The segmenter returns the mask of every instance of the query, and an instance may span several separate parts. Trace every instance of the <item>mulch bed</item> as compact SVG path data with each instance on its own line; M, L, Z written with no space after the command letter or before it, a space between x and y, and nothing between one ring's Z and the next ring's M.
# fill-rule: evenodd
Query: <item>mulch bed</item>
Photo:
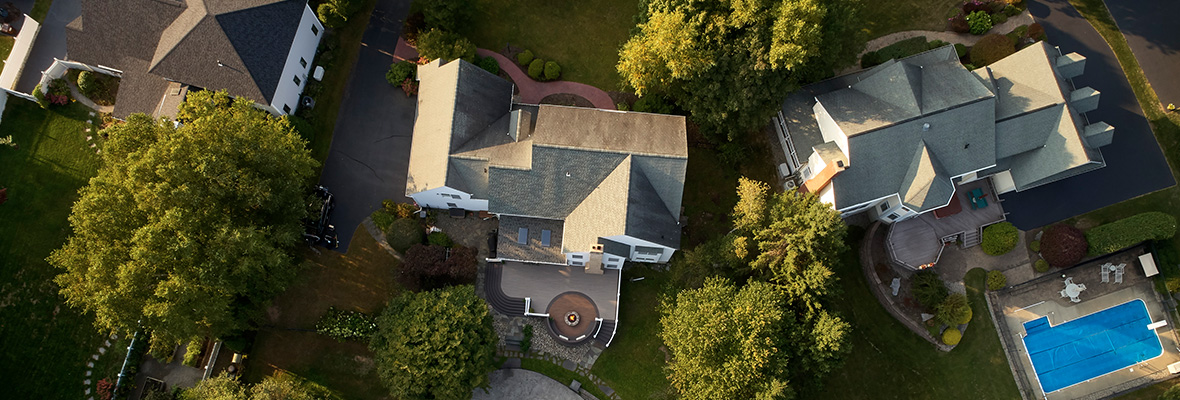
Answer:
M626 92L613 91L609 91L608 94L612 100L613 103L617 105L620 104L625 104L630 108L638 98L634 93Z
M564 93L559 93L546 96L539 102L542 104L548 104L568 106L592 108L594 107L593 103L583 97L574 94Z

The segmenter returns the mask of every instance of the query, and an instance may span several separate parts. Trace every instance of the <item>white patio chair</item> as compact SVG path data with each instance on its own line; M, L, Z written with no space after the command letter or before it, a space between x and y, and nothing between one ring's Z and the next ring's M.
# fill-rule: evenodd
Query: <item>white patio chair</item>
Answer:
M1060 293L1062 298L1069 297L1066 291L1063 289Z
M1069 277L1065 279L1064 283L1067 285L1069 285L1073 283L1072 278L1073 277Z
M1109 283L1110 281L1110 271L1105 264L1103 267L1102 265L1101 276L1101 282L1104 283Z
M1120 284L1123 282L1123 272L1121 271L1116 271L1115 274L1115 282L1113 283Z
M1078 284L1077 286L1079 291L1083 291L1086 290L1086 286L1083 284Z
M1070 301L1074 303L1079 303L1081 301L1080 299L1076 297L1072 297L1071 299L1070 297Z

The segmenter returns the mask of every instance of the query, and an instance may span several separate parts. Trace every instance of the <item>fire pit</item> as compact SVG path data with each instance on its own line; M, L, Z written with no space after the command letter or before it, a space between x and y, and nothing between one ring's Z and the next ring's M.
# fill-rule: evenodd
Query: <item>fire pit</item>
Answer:
M565 323L569 326L577 326L580 321L580 314L576 311L571 311L566 314L564 319Z
M546 312L551 316L548 320L548 325L558 342L564 344L574 344L579 343L592 337L599 316L597 308L593 301L584 294L570 291L560 294L551 301Z

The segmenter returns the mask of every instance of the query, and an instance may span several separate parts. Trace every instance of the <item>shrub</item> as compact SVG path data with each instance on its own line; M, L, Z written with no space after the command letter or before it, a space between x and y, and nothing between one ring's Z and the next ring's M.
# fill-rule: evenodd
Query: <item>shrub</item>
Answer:
M1067 267L1077 264L1086 255L1088 247L1086 238L1080 230L1068 225L1055 225L1046 229L1042 236L1040 244L1040 255L1051 266L1061 268Z
M970 55L971 63L980 67L988 65L1012 54L1015 52L1015 45L1007 36L996 34L991 34L984 37L971 48Z
M194 339L189 341L186 347L182 363L187 366L192 367L197 367L203 346L204 342L203 339Z
M616 106L617 110L622 111L629 111L630 107L627 102L621 102L616 104Z
M953 327L962 324L968 323L972 316L972 311L965 295L958 293L953 293L946 297L942 303L937 306L935 317L939 322Z
M1039 23L1034 23L1029 25L1027 31L1028 37L1036 40L1043 41L1048 40L1044 28Z
M933 40L928 43L926 47L927 47L927 50L931 50L939 48L947 45L948 43L944 41L940 40Z
M47 109L49 105L49 101L48 101L44 92L41 85L37 84L33 90L32 95L36 100L37 104L43 109Z
M451 60L460 59L464 59L470 61L474 60L476 49L475 45L468 39L456 33L435 29L433 29L418 36L418 49L419 54L424 60L431 61L437 59Z
M1007 15L1001 12L991 15L991 23L994 25L999 25L1005 23L1008 19Z
M1177 224L1175 218L1170 215L1160 212L1147 212L1093 228L1085 232L1085 237L1089 244L1089 255L1095 255L1111 253L1147 240L1162 240L1172 238L1176 231Z
M970 26L966 19L963 15L958 15L949 19L948 20L948 29L957 33L966 33L970 32Z
M531 51L526 49L516 55L516 59L519 65L524 67L530 66L534 59L534 55Z
M422 12L414 12L407 17L403 25L403 30L402 35L408 44L416 45L418 36L422 31L426 29L425 17Z
M408 203L397 203L391 200L385 200L382 202L383 210L397 218L411 218L418 210L416 205Z
M479 67L492 74L495 75L499 74L500 68L496 58L492 57L486 57L478 60L477 64Z
M1001 289L1006 286L1006 277L1002 271L994 270L988 272L987 277L987 285L990 290L997 290Z
M527 354L531 347L531 342L533 335L533 329L532 325L525 325L523 329L522 335L522 339L520 342L520 346L521 352Z
M989 15L987 11L980 10L969 13L965 18L969 26L969 33L977 35L981 35L991 29L993 25L991 15Z
M545 80L550 81L555 80L559 78L561 73L561 68L559 64L554 61L549 61L545 63L544 70L544 76Z
M883 62L877 52L873 51L869 51L862 55L861 58L860 64L862 68L867 68L881 64Z
M1009 17L1016 16L1022 13L1021 9L1011 4L1006 4L1002 10L1003 14Z
M418 83L411 79L410 77L403 81L401 87L407 96L408 97L414 96L414 95L418 94Z
M334 2L326 2L319 5L316 10L320 20L325 27L330 28L339 28L345 25L346 19Z
M1033 241L1029 243L1029 248L1031 251L1039 253L1041 249L1041 242L1037 240Z
M942 335L942 342L947 345L953 346L958 344L961 341L962 335L956 328L947 328Z
M392 86L400 86L406 79L410 79L414 77L417 67L415 64L407 61L401 61L391 64L386 74L386 79Z
M961 7L963 14L969 14L980 11L991 12L994 7L993 3L989 1L970 0L965 2Z
M1003 222L991 225L984 229L982 239L982 245L983 251L987 254L995 256L1006 254L1015 247L1019 236L1018 231L1015 226L1008 222Z
M1048 262L1043 259L1037 259L1034 264L1034 270L1039 273L1043 273L1049 271L1049 266Z
M96 392L101 400L111 400L113 396L114 384L109 378L104 378L96 382Z
M81 71L78 75L76 83L79 91L88 97L92 97L98 88L98 83L95 78L93 72L87 71Z
M416 244L421 244L425 238L425 233L418 221L411 219L397 219L390 224L387 233L387 242L394 250L404 253L412 246Z
M450 31L455 31L465 26L470 19L472 13L474 8L470 0L419 0L414 2L414 8L419 9L423 12L427 26Z
M1013 31L1009 34L1020 38L1024 38L1028 37L1028 33L1029 27L1028 25L1020 25L1013 29Z
M475 278L477 262L475 258L478 253L474 248L455 246L448 252L447 248L436 245L425 245L417 244L407 250L403 259L403 266L402 273L417 281L419 286L424 289L430 287L436 288L450 284L458 284L469 283Z
M974 64L968 63L962 65L967 69L969 70L973 70L977 68Z
M453 240L446 234L442 232L433 232L427 235L427 244L432 245L446 247L448 248L454 246Z
M540 81L543 77L545 64L544 60L540 59L535 59L529 64L527 72L532 79Z
M669 114L673 113L673 106L664 96L657 94L649 94L640 98L633 104L633 110L639 112L643 112L665 114Z
M920 270L913 275L911 279L911 290L918 302L923 305L926 309L930 310L934 309L944 301L948 295L948 291L944 283L936 273L930 270Z
M376 329L374 318L361 312L349 310L339 310L330 306L327 311L316 324L316 332L331 337L341 342L348 340L365 340L372 336Z

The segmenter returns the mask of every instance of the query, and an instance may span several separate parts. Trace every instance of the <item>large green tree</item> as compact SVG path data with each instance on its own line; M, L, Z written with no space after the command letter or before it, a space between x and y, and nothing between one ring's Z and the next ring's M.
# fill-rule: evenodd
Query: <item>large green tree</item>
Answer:
M832 357L814 357L818 354L837 354L843 351L848 324L823 312L814 322L807 322L791 311L789 294L776 285L755 280L740 288L723 278L709 278L701 288L682 291L673 299L665 300L662 306L661 337L672 353L669 379L682 399L793 399L801 386L812 383L814 374L825 371Z
M378 376L389 389L395 399L453 399L470 398L474 389L489 385L488 374L496 369L495 360L496 337L486 303L476 295L472 286L466 285L415 293L406 293L391 300L377 321L378 329L370 345L374 353Z
M265 302L284 289L298 271L290 252L301 236L301 219L306 213L304 197L317 163L285 119L277 119L253 107L249 100L230 101L226 93L199 92L188 95L189 121L179 127L138 113L102 132L109 137L102 151L103 166L87 186L83 187L69 217L73 232L65 245L51 254L47 261L64 272L55 277L68 304L95 314L99 329L129 333L141 326L151 334L154 344L172 345L196 336L217 336L244 328Z
M812 78L852 61L864 44L864 36L856 27L856 0L649 0L642 11L635 34L622 47L617 69L626 84L634 88L641 97L652 92L670 93L712 139L735 140L745 133L765 126L783 99L800 81L792 73L797 70L807 70L805 77Z

